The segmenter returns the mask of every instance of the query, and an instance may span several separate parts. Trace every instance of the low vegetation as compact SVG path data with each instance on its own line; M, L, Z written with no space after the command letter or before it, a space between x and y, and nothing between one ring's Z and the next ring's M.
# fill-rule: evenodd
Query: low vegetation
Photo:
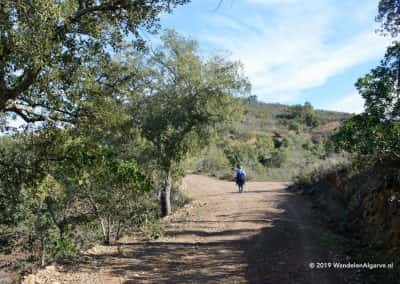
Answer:
M400 275L400 270L397 265L400 260L399 196L400 197L399 169L388 166L383 167L379 165L369 164L347 163L316 170L298 177L293 189L306 195L312 199L318 214L336 235L344 237L346 241L343 245L344 253L352 257L353 261L360 263L368 262L373 263L394 263L394 270L380 270L368 271L366 277L370 283L397 283ZM334 243L336 250L338 244Z
M303 105L288 106L276 104L259 103L255 97L251 97L242 101L244 112L242 119L234 124L219 131L210 146L203 151L200 156L191 158L189 167L195 172L203 173L225 179L232 179L234 171L238 164L242 164L245 168L250 179L261 180L275 180L286 181L291 180L301 172L307 171L325 164L339 163L345 159L342 155L336 154L325 147L325 143L333 130L340 126L341 121L352 116L344 113L314 110L311 104L307 103Z

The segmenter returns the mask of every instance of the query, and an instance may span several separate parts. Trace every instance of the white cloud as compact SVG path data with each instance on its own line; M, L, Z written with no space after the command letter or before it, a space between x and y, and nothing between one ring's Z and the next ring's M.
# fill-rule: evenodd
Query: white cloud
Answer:
M294 54L290 58L295 61L298 60L299 64L292 66L281 66L281 72L268 72L263 74L272 78L268 93L285 92L294 92L324 85L329 78L352 67L372 59L382 56L387 43L377 38L375 34L369 31L365 31L357 35L349 41L336 49L329 51L319 49L312 56L308 57L300 52ZM262 79L254 82L263 85Z
M383 56L385 48L391 41L375 34L373 26L368 22L365 29L354 33L348 38L332 39L328 37L339 34L332 22L333 14L337 12L329 0L312 0L305 3L294 0L247 0L252 3L267 4L289 2L294 4L289 6L283 5L266 17L262 18L263 12L255 12L238 20L233 17L214 15L210 22L219 27L218 33L213 33L208 30L203 33L200 38L207 41L217 48L229 50L232 54L232 58L242 61L253 86L253 92L262 99L284 102L289 102L304 90L324 85L329 78L360 64ZM358 12L364 11L362 6ZM371 9L368 4L365 9Z
M332 104L327 104L321 107L324 109L329 110L331 110L344 112L351 113L355 113L357 114L363 112L364 108L364 101L362 97L361 97L359 93L356 92L354 93L346 96L339 99L339 100Z

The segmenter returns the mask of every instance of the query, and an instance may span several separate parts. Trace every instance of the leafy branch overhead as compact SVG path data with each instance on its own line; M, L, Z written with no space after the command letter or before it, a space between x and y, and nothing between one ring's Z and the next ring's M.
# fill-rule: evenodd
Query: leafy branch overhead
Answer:
M111 61L112 50L119 50L124 47L127 36L133 39L133 46L139 49L144 49L144 42L140 35L140 31L155 32L158 28L158 18L160 13L169 12L176 6L189 2L189 0L153 0L149 1L127 0L120 0L80 1L76 0L58 1L53 0L21 1L5 0L0 2L0 113L14 114L29 122L45 120L52 120L71 121L79 115L80 101L90 100L91 94L87 93L82 85L92 80L104 82L100 71L92 70L93 65Z

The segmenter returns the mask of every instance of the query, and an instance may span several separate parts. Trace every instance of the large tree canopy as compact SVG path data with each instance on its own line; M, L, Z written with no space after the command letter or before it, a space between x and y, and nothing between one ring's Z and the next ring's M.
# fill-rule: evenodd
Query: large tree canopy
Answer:
M100 62L106 62L110 60L112 51L122 48L127 38L132 39L134 47L143 47L143 41L140 36L141 29L153 33L158 27L158 17L161 12L169 12L173 7L191 1L189 0L89 0L85 1L77 0L58 1L54 0L2 0L0 4L0 115L15 113L27 122L46 120L65 120L69 121L77 115L80 101L90 100L90 96L85 91L84 85L91 81L101 81L105 78L94 67Z

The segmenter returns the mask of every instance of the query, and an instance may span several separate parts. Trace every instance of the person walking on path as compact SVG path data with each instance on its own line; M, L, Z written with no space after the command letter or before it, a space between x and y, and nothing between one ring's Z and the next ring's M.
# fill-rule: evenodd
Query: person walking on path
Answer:
M242 193L244 189L244 185L246 181L246 174L243 168L239 165L237 170L236 173L236 184L238 185L239 193Z

